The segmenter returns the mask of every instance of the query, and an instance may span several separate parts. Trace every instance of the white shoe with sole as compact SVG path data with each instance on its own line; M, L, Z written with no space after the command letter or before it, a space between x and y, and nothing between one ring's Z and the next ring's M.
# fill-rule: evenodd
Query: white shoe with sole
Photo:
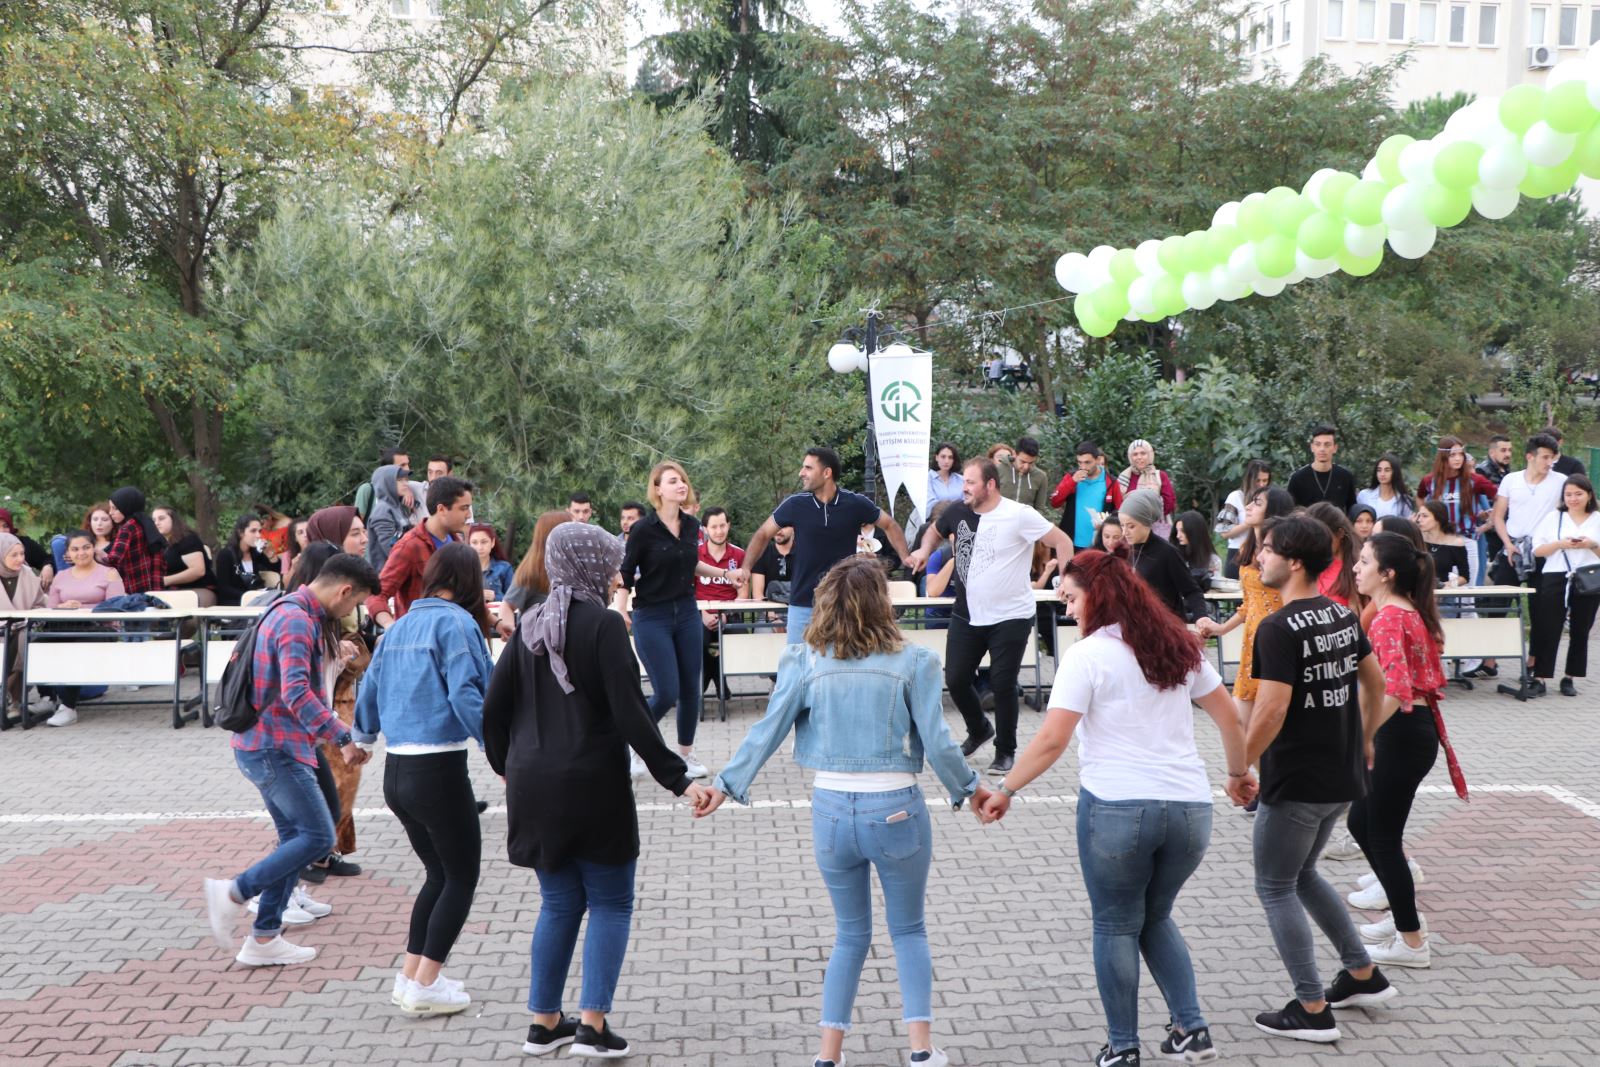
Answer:
M410 982L402 996L400 1006L402 1013L418 1017L459 1013L471 1005L471 997L461 988L455 987L447 980L440 978L428 986L422 986L414 981Z
M55 713L46 720L46 725L54 727L63 727L76 724L78 720L78 714L74 708L66 705L58 705Z
M1424 969L1431 967L1431 956L1428 938L1424 937L1423 943L1420 947L1414 948L1407 944L1402 937L1397 934L1388 941L1369 948L1369 955L1374 964L1389 967L1402 967Z
M1386 910L1390 907L1385 888L1380 884L1375 883L1367 888L1359 889L1348 894L1347 899L1350 905L1356 908L1364 910Z
M1363 854L1361 849L1350 833L1346 831L1330 841L1321 853L1321 857L1326 859L1340 861L1360 858Z
M302 885L297 885L291 897L290 904L314 918L321 918L330 914L333 910L332 905L314 900Z
M282 966L309 962L317 956L316 948L295 945L284 940L281 935L266 943L261 943L253 936L247 936L235 960L247 966Z
M246 913L245 905L234 900L232 896L233 883L230 879L204 879L203 888L211 930L219 948L232 951L237 935L237 928Z
M1358 932L1365 943L1372 944L1381 944L1395 937L1397 932L1394 917L1390 914L1375 923L1358 925ZM1421 922L1421 931L1426 937L1427 931L1427 925L1425 916L1418 915Z
M396 973L391 994L391 1003L397 1007L401 1006L405 991L416 983L411 979L407 978L402 971ZM454 989L459 990L464 987L464 982L447 978L441 974L437 980Z
M307 925L315 921L315 916L291 903L284 908L281 917L281 922L285 925L294 926ZM259 915L259 897L250 900L247 906L249 913L253 915Z
M53 711L58 707L57 701L51 697L41 696L29 703L28 708L29 712L35 714L41 714Z
M701 779L709 776L708 768L698 760L693 751L689 753L680 753L685 762L687 769L686 774L693 779Z

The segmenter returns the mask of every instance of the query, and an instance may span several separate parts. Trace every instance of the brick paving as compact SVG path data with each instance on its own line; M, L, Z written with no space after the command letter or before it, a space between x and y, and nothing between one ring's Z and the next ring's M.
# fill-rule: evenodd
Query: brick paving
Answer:
M201 877L235 873L269 848L273 835L253 789L235 772L222 731L168 728L163 709L109 705L85 704L78 727L0 734L0 1065L45 1067L198 1064L481 1064L517 1059L526 1025L527 946L538 904L534 876L503 859L504 812L486 814L484 872L470 921L447 968L476 998L469 1012L448 1019L406 1020L387 1001L420 868L382 804L380 762L369 764L359 802L362 875L312 889L335 913L290 936L321 951L310 966L242 969L211 944L198 893ZM1251 888L1248 818L1219 803L1210 853L1177 905L1199 974L1202 1003L1224 1056L1240 1064L1591 1064L1600 1023L1600 819L1600 681L1575 700L1553 695L1524 706L1486 689L1452 693L1445 710L1475 797L1465 805L1451 795L1441 760L1418 802L1408 848L1427 873L1418 893L1434 934L1434 969L1392 974L1403 995L1386 1010L1341 1012L1342 1042L1326 1049L1272 1040L1253 1029L1251 1015L1290 996ZM643 841L633 939L612 1019L646 1065L809 1065L832 916L811 860L806 777L780 752L756 784L757 808L730 806L700 823L650 782L640 788ZM1069 754L998 827L982 828L966 813L935 812L937 859L929 896L937 1038L957 1065L1086 1064L1105 1037L1090 953L1089 912L1073 841L1075 759ZM879 925L846 1049L852 1067L905 1063L898 986L879 905ZM735 702L729 723L704 722L698 749L711 767L725 761L765 704L755 696ZM1146 1056L1153 1061L1165 1012L1147 975L1141 1005ZM479 794L497 804L503 791L485 763L473 761ZM1214 733L1203 720L1196 729L1212 769L1219 767ZM1355 882L1360 863L1327 863L1341 885ZM1024 741L1039 719L1024 709Z

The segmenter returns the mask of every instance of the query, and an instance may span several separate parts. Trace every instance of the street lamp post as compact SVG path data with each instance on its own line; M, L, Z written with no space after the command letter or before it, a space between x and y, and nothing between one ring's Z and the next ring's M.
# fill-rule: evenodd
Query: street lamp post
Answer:
M880 328L881 314L875 309L865 309L866 322L864 327L851 327L843 331L840 341L829 350L829 366L838 373L858 371L867 372L867 431L864 453L865 469L864 480L865 496L876 501L878 467L875 434L876 417L869 370L871 357L880 350L880 346L886 339L893 341L897 339L895 330Z

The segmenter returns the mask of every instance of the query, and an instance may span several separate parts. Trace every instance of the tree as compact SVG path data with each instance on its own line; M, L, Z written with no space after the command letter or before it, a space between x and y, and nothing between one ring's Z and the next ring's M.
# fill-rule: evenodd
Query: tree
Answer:
M402 218L385 213L381 187L320 193L287 206L229 272L226 313L260 361L252 383L271 466L280 478L349 485L366 476L378 446L399 439L465 457L460 471L481 485L479 514L498 522L526 520L581 487L608 505L643 496L645 471L664 455L683 458L704 497L729 507L742 527L761 520L797 468L799 450L848 426L861 396L825 370L826 343L813 321L837 314L828 300L837 253L813 225L749 201L735 163L707 143L700 106L662 113L639 101L607 99L586 82L538 85L491 116L484 132L452 134L425 172L399 176L417 190Z

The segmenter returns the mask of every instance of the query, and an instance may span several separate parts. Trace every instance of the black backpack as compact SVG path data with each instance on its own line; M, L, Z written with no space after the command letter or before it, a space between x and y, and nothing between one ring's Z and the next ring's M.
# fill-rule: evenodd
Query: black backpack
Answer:
M236 641L220 681L213 695L212 719L216 724L232 732L242 733L254 728L259 721L260 711L253 705L253 659L260 625L278 605L287 602L287 597L273 601L248 627Z

